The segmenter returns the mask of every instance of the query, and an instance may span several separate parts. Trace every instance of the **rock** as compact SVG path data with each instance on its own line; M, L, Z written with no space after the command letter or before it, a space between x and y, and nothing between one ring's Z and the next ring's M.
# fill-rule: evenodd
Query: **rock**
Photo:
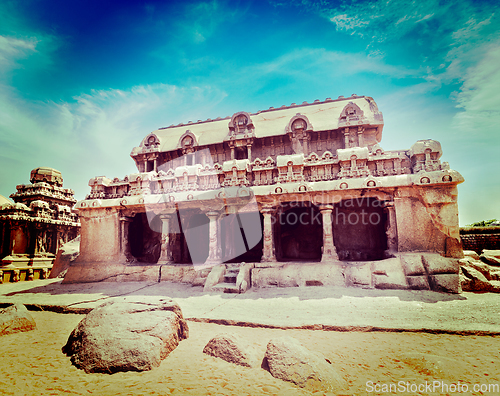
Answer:
M62 349L65 354L71 357L71 362L77 367L88 373L98 372L105 373L113 373L121 371L144 371L157 367L168 354L178 346L179 341L188 338L188 326L177 303L170 299L165 299L155 303L115 302L108 302L94 309L80 322L70 335L66 344Z
M469 250L464 250L463 252L465 257L469 257L475 260L479 260L479 256L475 251Z
M483 249L482 254L495 257L495 258L500 259L500 250L497 250Z
M20 304L16 304L0 310L0 336L6 335L19 332L24 332L34 330L36 329L36 324L34 320L24 305Z
M400 258L392 258L373 262L373 271L372 278L374 287L380 289L407 289L408 285Z
M459 274L443 274L429 275L429 283L431 287L431 290L440 292L453 293L457 294L462 292Z
M458 274L459 270L459 264L457 259L442 257L441 255L432 253L423 253L422 255L423 263L425 267L428 274Z
M500 266L500 257L496 257L499 255L494 253L489 253L492 252L497 252L499 251L487 250L483 250L483 252L480 256L480 260L487 264L495 266Z
M460 238L447 237L445 240L445 257L459 258L463 258L464 256L462 244Z
M213 287L215 286L224 280L224 276L226 269L226 265L222 264L218 264L220 265L215 265L211 270L204 284L204 290L205 292L209 291L213 291Z
M407 276L406 279L408 283L409 289L416 290L430 290L430 286L428 281L427 276L422 275L418 276Z
M74 260L78 257L80 248L80 235L78 237L68 242L61 247L58 251L52 269L50 273L49 278L57 278L55 277L63 278L69 268Z
M242 263L236 280L236 286L237 286L240 293L243 293L248 290L251 286L251 272L255 265L254 263Z
M289 337L280 337L269 341L263 363L267 365L271 374L276 378L295 383L297 385L312 391L340 392L344 389L345 385L344 381L327 360L318 354L311 352L299 343L296 339Z
M228 362L247 367L256 367L256 359L253 352L247 347L243 345L243 341L237 336L232 334L219 334L210 340L204 348L203 352L208 355L220 358Z
M462 291L481 291L485 292L490 290L491 286L490 284L484 275L476 269L468 267L462 267L461 269L465 277L471 279L468 281L462 282Z
M486 279L490 280L491 278L490 270L490 266L480 261L477 261L470 258L460 259L459 261L462 267L464 266L466 267L473 268L478 271L482 273L485 277Z
M426 273L423 265L422 258L421 254L417 253L402 253L400 255L402 266L406 276L411 276L426 275Z

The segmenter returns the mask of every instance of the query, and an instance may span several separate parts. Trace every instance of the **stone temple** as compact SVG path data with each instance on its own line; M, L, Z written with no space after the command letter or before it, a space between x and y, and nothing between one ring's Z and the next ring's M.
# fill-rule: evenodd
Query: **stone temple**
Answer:
M407 150L386 151L381 147L383 117L372 97L352 95L348 98L329 99L249 113L242 111L227 117L170 126L149 133L131 153L138 171L123 178L96 177L90 180L91 193L76 205L82 225L81 253L66 275L65 282L145 280L186 282L228 292L241 292L251 287L326 285L459 292L458 259L463 257L458 225L457 184L463 182L462 176L440 160L442 153L440 142L420 139Z
M63 181L61 173L55 169L44 167L40 167L31 171L30 184L17 186L17 192L10 195L14 203L4 198L0 202L0 281L13 282L24 280L42 279L48 276L58 249L61 245L77 236L79 232L80 225L77 214L73 212L72 208L76 202L74 191L63 187Z

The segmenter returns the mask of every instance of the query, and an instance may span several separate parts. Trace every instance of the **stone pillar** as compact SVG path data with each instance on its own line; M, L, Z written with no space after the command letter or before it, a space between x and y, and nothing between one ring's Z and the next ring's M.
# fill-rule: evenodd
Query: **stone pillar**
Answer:
M350 148L349 137L349 128L345 128L344 131L344 137L345 145L345 149Z
M364 147L364 141L363 134L364 128L362 126L358 126L358 132L357 130L358 136L358 146L360 147Z
M119 262L129 262L131 257L130 246L128 240L129 228L129 224L132 222L132 218L126 216L122 216L119 218L120 224L120 236L121 234L120 243L120 249Z
M273 228L273 217L275 214L275 208L263 208L261 212L264 218L263 249L263 254L260 262L276 262L275 248Z
M172 218L173 214L160 214L160 218L162 222L161 252L160 257L157 264L170 264L174 263L172 251L171 247L170 228L170 222Z
M337 260L338 262L338 257L333 238L332 214L333 206L331 205L320 205L319 209L322 215L323 231L323 240L322 257L321 261L325 262Z
M251 162L252 160L252 153L251 149L252 145L251 144L247 144L247 156L249 161Z
M155 155L153 162L154 161L153 169L155 173L156 171L157 173L157 158Z
M394 202L384 202L384 210L386 211L387 215L386 236L387 234L387 252L389 255L394 253L398 251L397 230L395 209Z
M218 221L220 214L218 211L210 211L205 214L210 219L209 226L209 255L205 263L207 265L213 265L221 263L221 259L220 255L221 251L220 246L220 240L219 223Z
M144 167L143 172L146 172L147 170L147 161L148 163L146 156L144 159Z

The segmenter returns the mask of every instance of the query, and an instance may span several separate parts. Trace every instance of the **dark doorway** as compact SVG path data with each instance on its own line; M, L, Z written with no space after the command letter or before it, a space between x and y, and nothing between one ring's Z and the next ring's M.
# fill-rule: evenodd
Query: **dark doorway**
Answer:
M224 262L234 263L239 262L260 262L263 252L263 243L262 239L263 231L263 216L257 212L251 212L249 213L241 213L229 215L221 219L222 258Z
M152 230L161 230L161 219L157 216L152 219L151 228L145 212L134 215L133 221L129 225L128 239L131 253L139 262L150 263L157 263L161 252L161 233Z
M379 260L384 258L384 252L387 248L387 237L385 231L386 218L382 205L382 201L372 198L361 198L345 200L335 205L332 215L333 219L333 225L334 241L340 260L347 261L360 261Z
M199 264L203 264L207 260L209 253L209 218L204 214L195 214L188 216L183 214L181 217L182 232L183 236L181 239L182 247L182 263Z
M278 216L277 235L279 239L276 244L277 248L277 259L280 261L320 261L323 242L322 219L319 210L313 205L292 207L284 211Z

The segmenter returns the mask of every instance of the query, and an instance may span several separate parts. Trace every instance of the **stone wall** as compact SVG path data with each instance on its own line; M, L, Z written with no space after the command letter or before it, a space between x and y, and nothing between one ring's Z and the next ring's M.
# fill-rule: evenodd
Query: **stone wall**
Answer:
M485 249L492 250L496 250L500 249L500 227L469 227L460 229L460 235L464 251L465 250L471 250L476 252L479 254Z

